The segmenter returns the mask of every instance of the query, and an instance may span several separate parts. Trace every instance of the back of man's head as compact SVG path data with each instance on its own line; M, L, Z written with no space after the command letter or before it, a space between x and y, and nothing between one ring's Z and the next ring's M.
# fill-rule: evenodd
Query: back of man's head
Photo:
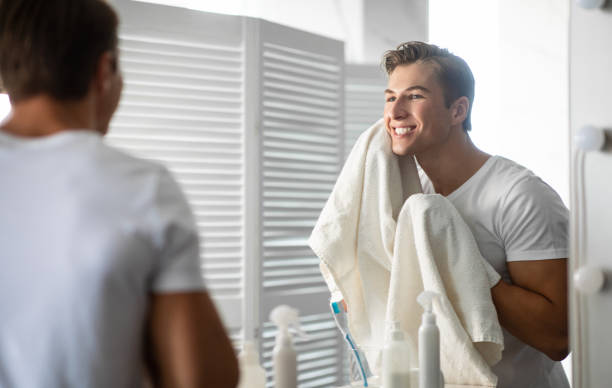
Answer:
M118 16L104 0L0 0L0 80L4 90L9 94L11 101L16 102L40 94L45 94L55 99L63 101L77 100L83 98L87 93L101 56L105 52L117 49L117 40Z
M427 63L432 64L435 73L444 91L446 104L448 108L457 98L465 96L469 101L469 106L466 118L463 123L463 128L466 132L471 129L471 110L474 98L475 84L473 75L468 65L464 60L445 49L432 44L416 41L401 43L395 50L390 50L385 53L382 59L382 65L389 76L396 67L416 63Z

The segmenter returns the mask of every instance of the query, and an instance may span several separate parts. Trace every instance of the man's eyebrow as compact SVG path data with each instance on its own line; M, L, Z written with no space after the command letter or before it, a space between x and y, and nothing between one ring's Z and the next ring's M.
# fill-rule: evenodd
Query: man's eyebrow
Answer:
M414 85L403 90L403 92L406 92L416 90L421 90L425 92L430 92L430 90L423 86L418 85ZM391 94L395 93L393 90L387 89L383 92L386 94Z

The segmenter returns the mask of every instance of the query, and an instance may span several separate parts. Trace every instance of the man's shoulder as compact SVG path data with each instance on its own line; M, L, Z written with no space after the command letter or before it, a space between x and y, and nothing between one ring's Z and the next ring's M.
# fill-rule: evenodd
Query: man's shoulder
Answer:
M102 142L97 149L94 158L95 168L103 175L109 178L125 180L129 182L137 181L141 178L146 178L167 173L166 168L160 163L134 155L128 151L113 146Z
M531 178L537 178L535 174L529 169L514 161L501 156L492 156L491 176L499 179L511 184L515 183L518 181Z
M523 191L530 187L537 188L541 184L543 184L542 180L529 169L514 161L500 156L492 156L490 166L486 174L483 184L489 190L494 190L501 198L517 192Z
M566 217L567 210L559 194L548 184L530 170L515 162L505 158L497 157L499 165L497 169L497 183L499 184L498 199L496 206L500 211L499 215L512 215L520 213L529 213L528 216L534 217L538 214L559 214Z
M82 186L80 191L85 198L94 198L98 201L108 204L113 207L120 207L133 210L150 207L157 202L159 197L170 195L176 197L175 191L177 185L171 173L161 163L136 156L125 150L117 148L104 142L100 142L92 149L87 150L87 155L82 159L85 165L77 169L82 181L87 181Z
M519 194L525 192L539 191L543 190L547 191L553 189L532 171L516 162L506 158L498 156L496 156L494 174L499 184L505 188L508 194Z
M538 177L532 171L516 162L500 156L491 156L480 170L465 186L464 190L457 194L458 201L463 201L483 211L498 215L503 213L503 209L517 199L531 196L545 190L551 189Z

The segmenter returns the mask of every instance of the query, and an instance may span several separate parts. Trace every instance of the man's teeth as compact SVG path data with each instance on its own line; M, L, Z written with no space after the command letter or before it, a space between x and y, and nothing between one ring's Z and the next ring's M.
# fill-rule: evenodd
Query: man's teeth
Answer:
M395 133L398 135L403 135L410 131L412 129L408 127L398 127L396 128L395 129Z

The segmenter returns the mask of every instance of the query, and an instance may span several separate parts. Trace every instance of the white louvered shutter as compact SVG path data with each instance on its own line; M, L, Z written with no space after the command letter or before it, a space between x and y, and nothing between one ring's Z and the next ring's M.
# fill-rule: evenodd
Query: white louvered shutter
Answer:
M138 156L161 162L169 168L182 187L194 212L200 233L202 262L206 284L235 339L242 324L243 222L244 183L243 134L244 66L242 21L240 17L208 14L191 10L126 1L116 3L121 16L120 47L120 59L125 85L121 104L111 124L108 142Z
M184 189L196 215L202 239L202 261L207 284L237 345L244 337L260 339L262 359L271 383L271 352L276 331L267 320L271 309L279 304L288 304L300 309L302 326L311 337L308 341L297 343L300 388L328 388L341 384L342 344L328 308L329 293L318 270L318 260L307 246L307 239L332 188L342 163L344 136L344 82L343 43L253 18L219 15L178 8L128 1L116 2L122 18L121 43L121 60L125 81L125 90L121 105L112 123L108 142L143 157L159 161L168 166Z
M343 131L344 78L343 46L340 42L262 21L259 26L262 77L261 82L262 164L261 168L262 200L262 251L261 314L263 325L263 357L266 370L272 371L271 355L277 330L267 321L271 309L280 303L299 308L302 328L311 336L311 340L295 343L298 354L298 387L303 388L328 388L341 384L341 371L342 343L329 309L329 292L318 270L318 259L307 245L307 240L318 216L332 189L341 166L344 140Z
M346 95L345 118L345 160L359 135L383 116L384 102L384 92L387 82L384 72L380 66L376 65L368 65L346 64L346 74L345 91Z

